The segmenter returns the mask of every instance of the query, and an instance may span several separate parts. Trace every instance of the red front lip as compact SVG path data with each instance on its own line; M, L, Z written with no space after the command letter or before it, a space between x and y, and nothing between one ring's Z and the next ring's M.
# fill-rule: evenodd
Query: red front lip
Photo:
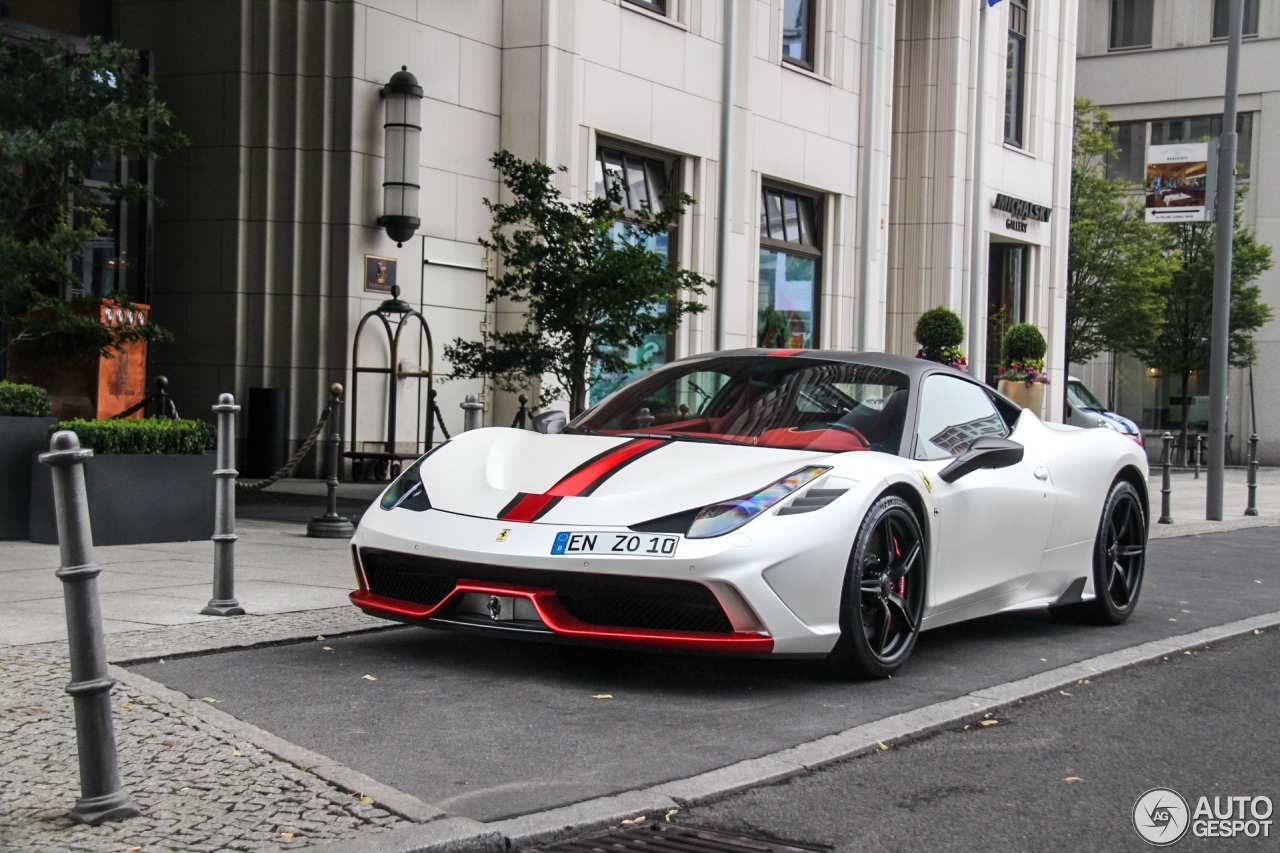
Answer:
M770 653L773 647L773 637L755 632L711 633L641 629L590 625L575 618L560 604L552 590L499 583L462 580L458 582L453 591L436 605L420 605L374 594L365 590L355 590L348 596L353 604L367 612L396 619L426 621L442 611L461 595L471 593L525 598L532 602L544 624L557 635L571 638L607 642L619 642L679 649L750 653Z

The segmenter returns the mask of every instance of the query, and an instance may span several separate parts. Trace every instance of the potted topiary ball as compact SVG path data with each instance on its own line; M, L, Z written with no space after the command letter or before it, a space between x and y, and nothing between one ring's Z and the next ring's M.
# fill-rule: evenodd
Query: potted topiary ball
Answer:
M914 335L919 347L916 357L938 362L963 371L967 366L967 359L959 347L965 336L964 324L958 314L942 306L938 306L927 310L920 316L915 327Z
M1044 388L1049 382L1044 360L1047 346L1044 336L1036 326L1028 323L1020 323L1009 327L1002 340L1002 363L996 374L999 390L1019 404L1041 415L1043 403Z
M47 430L54 420L50 415L50 396L46 389L34 385L0 381L0 540L26 539L29 520L32 461L39 453L47 449Z

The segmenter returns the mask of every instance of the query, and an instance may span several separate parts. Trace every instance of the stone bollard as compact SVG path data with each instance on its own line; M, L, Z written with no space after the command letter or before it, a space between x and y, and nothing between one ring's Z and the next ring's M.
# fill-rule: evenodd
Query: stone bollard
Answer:
M1250 516L1257 516L1256 499L1258 460L1257 453L1258 437L1255 433L1250 436L1249 443L1247 477L1247 505L1243 515Z
M481 424L481 416L484 410L484 405L479 402L477 394L466 394L464 402L459 405L464 411L464 431L469 431L480 428Z
M119 776L110 695L115 680L108 677L105 644L97 583L101 568L94 563L83 464L94 452L80 447L75 432L58 431L51 438L49 452L39 455L40 462L51 467L61 566L56 575L63 584L72 680L65 689L73 697L81 790L81 794L70 814L73 820L93 826L140 815L140 810L122 789Z
M1161 499L1161 515L1156 523L1163 524L1172 524L1173 520L1170 514L1171 482L1171 476L1170 471L1174 437L1171 433L1166 432L1161 436L1162 446L1161 458L1162 476Z
M337 514L337 489L339 481L339 473L341 446L341 396L344 389L340 383L333 383L330 388L330 411L329 416L331 427L326 449L327 487L327 512L322 516L312 518L307 527L306 536L313 538L349 538L354 535L355 529L350 519Z
M213 596L200 612L204 615L221 616L245 615L245 611L236 600L234 592L234 547L238 537L235 532L235 479L238 473L234 466L235 428L234 415L242 408L234 402L233 395L223 392L212 409L217 414L217 433L215 479L215 529L212 539L214 550Z

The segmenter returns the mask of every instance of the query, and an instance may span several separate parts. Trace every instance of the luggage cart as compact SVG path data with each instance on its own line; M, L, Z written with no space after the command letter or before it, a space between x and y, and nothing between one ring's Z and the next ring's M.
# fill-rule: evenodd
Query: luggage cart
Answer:
M351 413L350 449L343 455L352 461L352 480L384 480L398 475L404 462L416 459L432 446L434 434L432 413L434 352L430 329L423 315L406 302L400 299L398 286L393 286L391 297L363 316L355 333L352 354L352 377L350 385L350 409ZM370 375L387 376L387 427L382 451L358 450L358 396L361 378ZM401 379L416 379L423 409L419 410L413 452L397 451L397 405ZM384 332L388 349L387 367L363 366L360 361L361 339L367 325L375 318ZM405 330L416 322L420 342L425 339L426 368L410 371L401 369L399 355ZM421 394L424 380L426 385L426 395Z

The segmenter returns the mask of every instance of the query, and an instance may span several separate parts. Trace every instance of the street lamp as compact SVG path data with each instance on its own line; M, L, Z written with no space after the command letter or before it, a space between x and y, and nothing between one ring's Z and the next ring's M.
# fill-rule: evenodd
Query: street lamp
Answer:
M403 66L379 92L386 103L384 127L385 138L383 215L377 219L377 224L385 229L389 237L399 245L411 238L421 224L418 214L419 190L419 169L422 89L413 75Z

